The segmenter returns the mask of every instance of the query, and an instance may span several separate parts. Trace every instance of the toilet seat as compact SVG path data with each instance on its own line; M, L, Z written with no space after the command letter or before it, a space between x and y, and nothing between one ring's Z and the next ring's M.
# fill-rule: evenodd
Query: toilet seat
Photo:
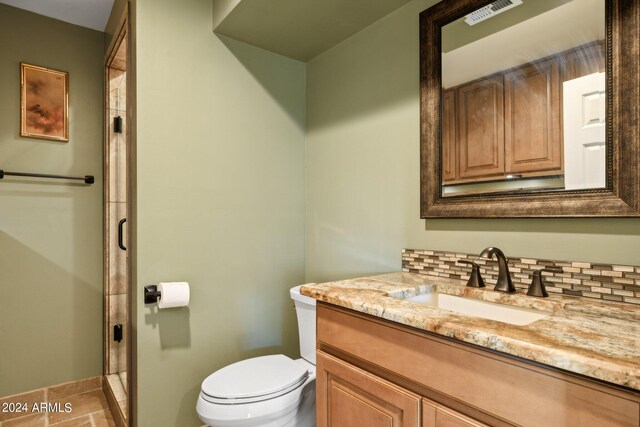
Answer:
M224 405L233 405L259 402L276 398L291 392L304 384L309 376L309 372L303 365L281 354L258 357L241 361L227 366L213 373L202 382L201 395L204 400L212 403Z

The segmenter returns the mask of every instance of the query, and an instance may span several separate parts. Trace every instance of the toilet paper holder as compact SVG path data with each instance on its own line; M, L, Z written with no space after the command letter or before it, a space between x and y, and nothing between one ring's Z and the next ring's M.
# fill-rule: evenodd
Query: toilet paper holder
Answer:
M144 286L144 303L147 304L153 304L157 303L161 295L161 293L158 289L158 285L146 285L148 286Z

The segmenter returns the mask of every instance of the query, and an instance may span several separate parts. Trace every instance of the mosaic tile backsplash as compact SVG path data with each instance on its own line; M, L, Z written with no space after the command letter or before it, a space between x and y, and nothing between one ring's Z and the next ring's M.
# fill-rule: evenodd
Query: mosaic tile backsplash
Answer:
M533 272L547 267L561 268L563 272L542 272L547 291L552 293L636 304L640 304L640 266L613 265L597 263L549 260L528 258L510 257L508 262L513 284L520 289L527 289L531 281ZM480 266L481 275L487 285L495 285L498 274L498 261L482 258L477 255L429 250L403 249L402 258L402 271L426 275L456 279L467 280L471 271L471 266L457 263L462 259L472 260Z

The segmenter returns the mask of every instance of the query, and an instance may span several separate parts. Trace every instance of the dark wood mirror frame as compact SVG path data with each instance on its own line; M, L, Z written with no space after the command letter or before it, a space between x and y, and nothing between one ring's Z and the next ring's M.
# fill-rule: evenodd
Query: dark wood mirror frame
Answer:
M607 188L590 190L552 191L533 193L482 194L453 197L442 197L441 150L441 27L495 0L444 0L420 14L421 165L421 218L473 218L540 217L640 217L640 2L636 0L606 0L606 78L607 82L606 129L607 164L606 169Z

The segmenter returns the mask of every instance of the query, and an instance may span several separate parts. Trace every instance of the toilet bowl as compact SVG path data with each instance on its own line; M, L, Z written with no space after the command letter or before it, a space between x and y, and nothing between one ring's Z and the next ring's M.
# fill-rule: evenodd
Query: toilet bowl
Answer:
M298 286L289 290L296 308L299 330L301 358L294 360L282 354L264 356L243 360L222 368L210 375L203 381L196 407L199 418L208 425L214 427L315 427L315 300L301 295Z

